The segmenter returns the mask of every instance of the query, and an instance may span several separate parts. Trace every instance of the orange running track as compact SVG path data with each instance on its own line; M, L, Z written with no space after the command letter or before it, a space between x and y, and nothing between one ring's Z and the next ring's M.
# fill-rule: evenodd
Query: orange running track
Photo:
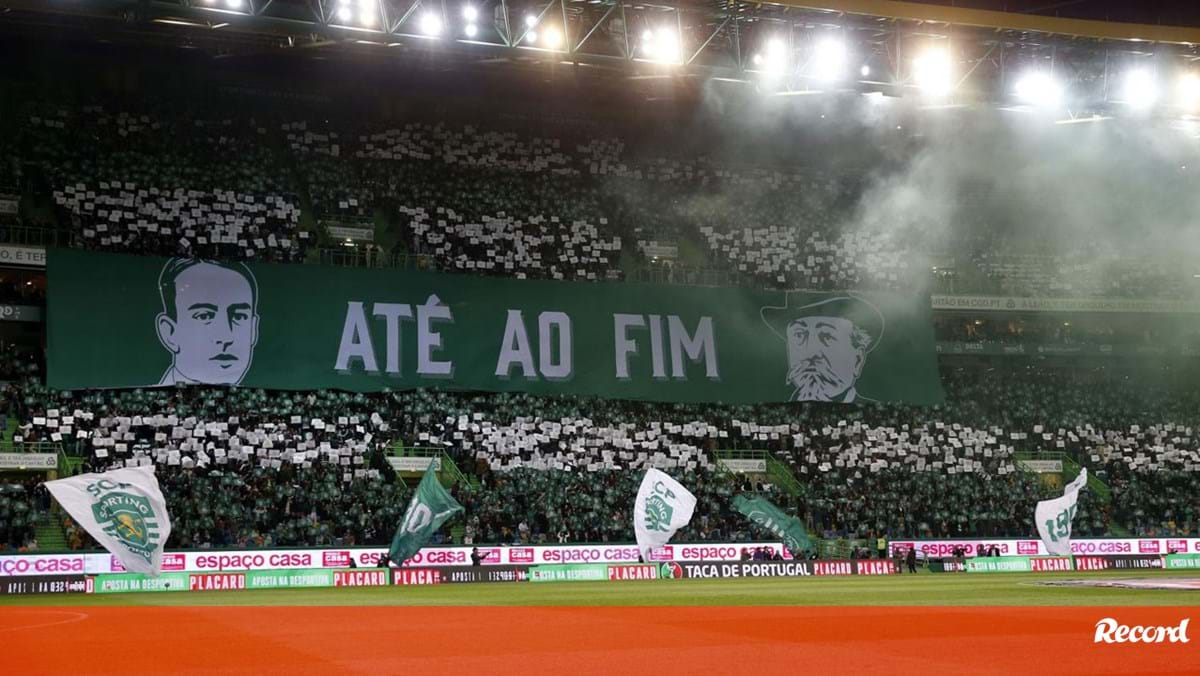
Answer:
M1124 624L1174 625L1193 614L1194 607L1139 608L1057 607L310 607L0 607L0 672L7 674L148 674L171 673L226 674L458 674L488 676L503 674L602 674L609 676L700 674L1039 674L1200 674L1200 627L1189 627L1189 644L1093 644L1094 626L1098 619L1111 616Z

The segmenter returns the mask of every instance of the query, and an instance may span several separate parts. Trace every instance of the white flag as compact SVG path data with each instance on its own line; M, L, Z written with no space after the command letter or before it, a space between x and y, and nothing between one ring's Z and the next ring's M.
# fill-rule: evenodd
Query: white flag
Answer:
M1061 497L1038 502L1035 511L1035 520L1038 533L1050 554L1063 556L1070 555L1071 523L1075 514L1078 492L1087 482L1087 471L1084 467L1078 476L1067 485Z
M44 483L50 492L75 521L121 562L128 571L156 575L160 573L163 549L171 531L169 515L152 466L140 466L99 473L89 473Z
M634 508L634 528L638 547L644 561L648 562L650 550L666 544L676 531L687 525L693 514L696 502L695 496L668 475L652 468L647 470L638 492Z

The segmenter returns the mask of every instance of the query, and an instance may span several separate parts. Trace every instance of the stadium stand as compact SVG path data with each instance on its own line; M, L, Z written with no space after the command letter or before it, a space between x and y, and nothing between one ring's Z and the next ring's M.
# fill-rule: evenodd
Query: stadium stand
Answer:
M186 114L178 110L112 111L100 104L72 106L33 102L22 131L26 153L20 160L42 172L52 189L52 200L64 211L78 246L129 253L202 256L279 261L299 260L309 233L298 231L299 209L275 155L260 138L268 130L247 119Z
M77 224L84 247L117 252L178 255L191 257L283 261L301 258L301 243L308 233L296 233L299 210L279 196L269 194L260 200L256 195L217 190L211 191L147 188L131 183L101 182L97 185L75 184L55 192L55 201L70 212Z
M1123 382L1100 388L1049 369L943 371L949 403L936 409L869 404L858 407L652 405L564 398L410 392L381 395L204 388L59 393L44 387L41 357L4 346L5 414L18 422L9 442L16 451L58 442L87 469L146 463L157 465L177 523L170 546L196 547L383 543L408 493L386 461L407 444L442 450L463 471L452 490L468 508L463 542L569 542L631 539L627 503L634 469L661 467L685 477L707 509L682 537L700 540L749 537L747 527L727 509L730 496L741 490L766 491L828 537L1028 535L1033 502L1054 491L1019 466L1023 456L1047 451L1077 458L1111 488L1111 501L1083 498L1077 532L1101 535L1121 526L1142 534L1196 532L1197 505L1177 495L1197 495L1196 395ZM635 154L620 136L527 131L448 123L373 124L180 109L167 104L70 104L32 99L0 144L0 186L26 183L23 166L40 175L74 246L138 254L304 263L333 226L369 227L380 250L421 255L438 269L474 274L574 280L622 279L629 261L654 258L649 242L693 245L678 270L700 263L756 288L911 289L928 281L921 234L846 227L863 179L811 166L803 170L721 164L708 158ZM1181 273L1087 250L1074 255L1016 253L980 240L952 254L956 291L1047 296L1191 298ZM1135 343L1156 341L1151 331L989 322L939 317L939 338L957 340ZM29 547L45 507L30 485L0 491L1 547ZM763 451L788 469L796 484L784 486L779 477L736 477L721 469L717 451ZM44 303L44 286L4 281L0 289L7 302ZM66 523L68 543L88 547L88 537Z
M370 222L379 199L374 188L361 171L360 164L347 155L343 155L343 133L331 128L320 129L310 128L309 121L302 120L282 124L281 129L294 164L303 167L303 179L311 205L318 221L352 225Z
M41 517L48 509L45 491L37 488L39 481L35 479L19 483L0 483L0 551L36 551L38 546L36 538L36 527Z
M1193 296L1185 284L1186 276L1163 266L1161 260L1128 251L1119 252L1092 244L1066 254L1026 254L1002 252L981 252L972 257L972 262L987 279L985 287L996 293L1006 295L1036 295L1046 297L1066 297L1177 298Z
M654 465L685 477L710 508L687 535L696 539L749 537L746 526L727 509L728 497L741 489L762 490L803 515L826 537L1029 535L1032 504L1053 491L1019 466L1022 455L1048 449L1079 458L1112 487L1111 504L1085 494L1076 526L1082 534L1105 534L1118 521L1143 534L1193 532L1197 509L1176 489L1193 487L1200 451L1190 427L1197 401L1151 387L1108 390L1065 382L1049 371L982 378L980 371L944 372L950 403L938 410L899 405L831 406L671 406L521 395L466 395L424 391L371 395L332 392L282 393L211 388L54 393L39 384L37 365L25 364L26 385L7 391L8 410L21 418L14 446L50 440L57 431L65 447L90 469L153 462L159 467L181 524L173 545L201 547L257 543L294 544L383 543L407 492L385 461L403 442L444 451L465 474L453 489L468 507L466 536L477 542L614 541L631 538L626 511L635 469ZM770 478L730 477L713 459L716 449L760 449L788 466L797 482L791 490Z
M926 233L892 230L890 224L859 224L853 211L866 184L865 176L820 168L733 164L703 156L666 156L655 148L638 150L612 131L516 127L458 122L373 123L370 119L290 114L282 122L272 109L234 113L209 100L202 105L132 99L78 103L32 97L13 104L6 118L0 184L20 185L23 166L43 175L77 247L169 255L178 253L284 262L308 260L314 246L357 246L375 251L370 264L396 264L404 254L425 255L434 266L461 272L579 280L625 278L633 267L670 266L664 275L649 271L655 281L726 283L774 288L906 289L931 284L936 291L1049 297L1192 298L1195 292L1185 263L1163 266L1143 252L1096 243L1067 252L1048 251L981 222L956 233L945 263L930 275L927 256L945 244ZM679 258L660 262L639 243L652 240L680 248ZM371 230L371 243L344 242L328 229L346 226ZM319 260L362 262L362 257L346 255Z

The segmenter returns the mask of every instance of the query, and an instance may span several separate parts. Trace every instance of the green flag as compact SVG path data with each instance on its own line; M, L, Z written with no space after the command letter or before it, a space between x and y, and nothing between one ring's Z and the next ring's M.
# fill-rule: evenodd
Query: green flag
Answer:
M407 509L403 520L396 532L389 550L389 557L395 564L399 565L419 551L437 529L447 520L465 509L439 484L432 462L419 485Z
M738 495L733 502L734 508L756 524L779 538L785 546L794 556L812 547L812 543L803 524L800 520L785 513L768 500L759 496L749 497Z

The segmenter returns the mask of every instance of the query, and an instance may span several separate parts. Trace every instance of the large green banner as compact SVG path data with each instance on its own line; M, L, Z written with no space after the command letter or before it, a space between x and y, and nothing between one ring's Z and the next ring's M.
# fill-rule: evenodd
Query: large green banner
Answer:
M48 253L48 381L56 389L164 386L192 383L223 384L272 389L333 388L360 392L423 387L581 395L661 401L749 403L757 402L899 400L928 404L941 401L928 297L883 294L775 292L740 289L544 281L298 265L226 263L54 250Z

